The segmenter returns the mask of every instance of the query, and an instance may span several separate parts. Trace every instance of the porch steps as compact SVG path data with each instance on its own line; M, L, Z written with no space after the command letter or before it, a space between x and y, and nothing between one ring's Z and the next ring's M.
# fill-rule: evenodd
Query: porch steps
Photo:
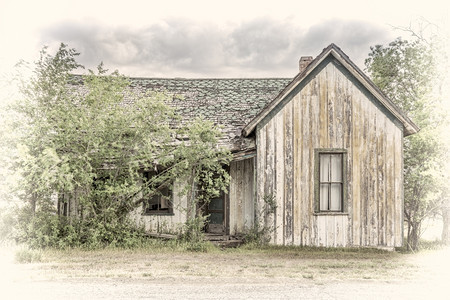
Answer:
M176 239L177 237L177 235L170 234L158 233L153 233L149 232L151 233L146 233L146 236L155 238L166 239L164 240L172 239Z
M218 234L206 233L204 236L206 240L220 247L225 248L230 248L237 247L243 244L243 241L241 237L237 236L226 235L222 234ZM167 240L172 239L176 239L178 235L159 233L145 233L148 237L164 239Z
M209 241L214 244L220 247L225 248L232 248L237 247L243 244L243 241L241 237L228 235L220 234L207 233L206 235L205 233L205 240Z

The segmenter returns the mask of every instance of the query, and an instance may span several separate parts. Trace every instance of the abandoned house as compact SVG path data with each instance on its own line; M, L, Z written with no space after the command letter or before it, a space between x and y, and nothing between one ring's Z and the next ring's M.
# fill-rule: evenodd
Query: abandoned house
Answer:
M400 111L336 45L331 44L316 57L301 57L299 74L293 78L243 79L164 79L138 78L132 79L132 88L143 92L151 90L183 95L184 100L172 103L184 119L200 115L222 126L224 135L220 143L232 150L233 160L229 167L231 180L228 192L212 200L206 212L210 217L207 232L233 236L242 234L257 221L272 228L270 242L281 245L301 245L335 247L362 246L393 248L402 245L403 231L403 138L418 131L417 126ZM186 199L176 193L182 183L174 183L172 189L150 199L147 206L134 213L137 222L142 223L149 232L170 232L186 221L186 216L175 207L187 207ZM262 214L263 218L256 218L267 194L277 202L274 213Z

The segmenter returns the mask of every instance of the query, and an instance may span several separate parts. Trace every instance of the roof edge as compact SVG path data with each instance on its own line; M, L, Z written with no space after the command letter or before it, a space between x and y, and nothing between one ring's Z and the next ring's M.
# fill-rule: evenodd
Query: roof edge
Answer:
M326 58L331 55L338 61L356 78L361 82L378 101L403 124L404 132L404 136L408 136L412 134L416 133L420 130L418 126L401 111L371 80L368 76L361 71L339 47L332 43L321 52L306 68L306 69L297 74L291 82L281 91L277 97L264 107L262 111L257 115L243 128L242 133L245 138L254 131L256 127L269 113L273 109L305 78Z

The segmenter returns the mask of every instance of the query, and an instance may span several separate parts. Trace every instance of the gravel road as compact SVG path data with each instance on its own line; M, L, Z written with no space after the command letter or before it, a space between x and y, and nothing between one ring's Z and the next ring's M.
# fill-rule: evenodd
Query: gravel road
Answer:
M95 277L91 278L53 278L37 273L32 264L19 264L13 263L12 257L0 252L0 299L448 299L448 287L450 276L449 265L450 251L446 250L422 257L416 262L421 274L420 278L409 280L375 280L371 279L351 280L313 280L305 278L273 277L275 278L261 277L243 278L222 276L216 277L199 276L195 277L174 277L124 278Z
M364 281L317 283L312 283L270 280L258 281L252 280L248 282L235 282L231 279L213 283L214 279L207 279L203 278L199 280L193 280L178 282L175 278L169 282L161 283L156 280L94 279L54 281L26 281L10 283L1 299L448 299L443 292L443 286L432 286L415 282L372 282Z

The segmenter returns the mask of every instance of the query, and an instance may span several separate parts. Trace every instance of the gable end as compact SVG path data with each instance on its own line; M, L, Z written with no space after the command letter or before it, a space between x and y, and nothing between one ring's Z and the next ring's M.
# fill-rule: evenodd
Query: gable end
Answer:
M260 122L264 122L265 118L273 115L299 91L310 79L328 63L332 60L336 65L341 66L340 71L344 68L354 78L353 82L363 87L371 95L379 102L381 110L391 118L392 116L397 120L396 124L400 123L403 128L404 137L418 132L419 128L391 101L387 98L379 88L354 64L342 50L332 43L331 45L324 49L322 53L318 56L286 86L274 100L264 107L262 111L246 125L242 131L243 136L246 137L252 133Z

